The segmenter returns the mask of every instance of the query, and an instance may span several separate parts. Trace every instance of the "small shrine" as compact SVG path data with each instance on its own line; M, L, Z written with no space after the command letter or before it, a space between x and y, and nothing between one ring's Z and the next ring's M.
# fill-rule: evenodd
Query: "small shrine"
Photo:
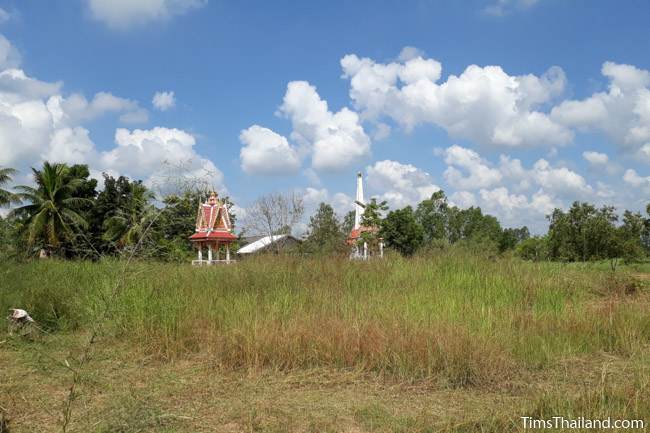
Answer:
M366 260L373 256L383 257L383 252L384 244L382 238L377 238L377 245L369 245L364 233L376 235L379 231L379 227L368 227L362 225L363 214L367 205L364 200L362 172L357 172L357 186L355 204L355 212L354 225L347 239L346 243L352 247L350 255L350 259L355 259Z
M199 265L228 264L236 261L230 259L230 244L238 240L237 236L233 234L233 229L230 218L228 208L225 202L219 200L216 192L212 192L210 196L206 202L199 205L197 216L195 233L189 238L192 243L198 250L198 259L192 261L192 265ZM220 252L223 246L225 250L225 260L220 259ZM207 260L204 261L203 252L207 247Z

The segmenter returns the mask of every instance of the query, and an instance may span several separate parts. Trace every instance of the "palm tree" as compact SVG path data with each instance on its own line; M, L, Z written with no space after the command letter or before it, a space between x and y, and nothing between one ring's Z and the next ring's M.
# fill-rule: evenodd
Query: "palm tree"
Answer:
M29 246L33 245L37 239L44 239L48 249L59 247L62 241L69 240L74 233L74 228L81 229L87 229L88 225L86 221L75 209L89 202L89 199L75 197L76 190L81 184L83 180L69 176L69 167L64 164L45 162L41 170L32 169L37 187L23 186L17 187L20 198L31 203L14 210L15 214L26 217L26 227Z
M5 206L14 203L20 203L19 197L11 192L7 190L0 188L0 206ZM0 187L12 181L12 177L16 172L16 170L9 168L0 168Z
M116 209L112 216L111 216L104 221L103 227L105 231L103 236L104 240L115 242L118 247L122 247L136 244L145 233L146 229L156 214L155 209L150 203L155 197L153 193L140 183L134 183L131 190L129 199L123 208Z

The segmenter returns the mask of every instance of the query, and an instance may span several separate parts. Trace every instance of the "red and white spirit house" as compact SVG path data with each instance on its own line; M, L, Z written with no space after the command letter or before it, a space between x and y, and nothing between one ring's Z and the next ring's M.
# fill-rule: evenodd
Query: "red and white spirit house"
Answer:
M199 205L195 233L189 238L198 251L198 260L193 260L191 264L196 265L228 264L235 261L230 259L230 244L238 240L237 236L232 233L233 229L226 203L219 200L216 192L213 192L205 203ZM225 260L220 260L220 248L225 245ZM203 249L207 246L207 260L203 260Z

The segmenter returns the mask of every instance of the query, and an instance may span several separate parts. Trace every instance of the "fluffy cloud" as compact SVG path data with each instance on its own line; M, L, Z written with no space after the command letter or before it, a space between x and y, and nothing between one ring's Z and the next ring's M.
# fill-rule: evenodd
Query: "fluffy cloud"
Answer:
M500 187L490 190L480 189L481 206L483 210L490 214L497 215L502 223L508 226L513 226L526 224L535 225L542 223L544 216L550 214L554 208L562 206L552 196L540 190L533 194L530 199L522 194L513 194L505 187Z
M339 218L343 218L348 212L353 210L353 199L345 193L337 192L339 193L332 194L325 188L318 189L310 187L307 187L302 196L305 207L305 215L311 215L317 208L320 203L329 203L333 208Z
M525 169L521 161L502 154L498 165L493 164L480 156L476 151L456 145L443 150L439 149L435 153L444 157L444 161L448 166L444 173L445 180L452 187L461 190L489 189L508 181L516 190L524 191L536 186L554 194L586 198L595 191L581 175L565 167L554 167L545 159L538 159L530 169Z
M462 74L449 76L445 82L439 83L442 68L439 62L419 56L412 58L402 57L402 61L383 64L368 58L361 58L352 54L344 57L341 61L344 77L350 79L350 97L365 119L377 121L387 116L408 130L422 123L431 123L442 127L453 137L468 139L479 143L497 146L514 147L537 145L564 145L573 139L572 131L552 119L540 109L562 94L566 83L564 72L558 67L552 67L540 77L531 74L522 76L510 76L498 66L468 66Z
M104 23L110 28L124 30L135 26L158 21L165 21L175 16L184 14L192 10L200 8L206 4L208 0L140 0L136 1L132 0L86 0L91 14L93 18Z
M173 91L167 91L161 92L159 91L154 94L152 101L153 106L157 109L161 111L167 111L175 106L175 95Z
M104 169L110 169L120 173L125 173L137 178L145 179L149 185L168 181L165 177L165 167L174 167L180 163L184 164L185 176L212 180L219 189L223 189L223 174L211 161L198 155L194 149L196 142L194 137L185 131L173 128L156 127L148 130L130 130L118 128L115 134L116 147L101 154L98 165Z
M305 81L294 81L289 83L282 104L277 113L289 119L292 125L291 139L296 145L297 149L294 153L286 138L268 129L255 125L247 130L259 135L263 132L267 141L265 145L258 142L253 153L249 134L243 134L240 138L244 144L241 155L242 167L250 166L244 159L263 150L274 154L293 155L288 162L293 166L298 156L310 155L313 169L324 171L337 171L361 161L370 154L370 140L363 128L358 114L346 108L334 113L329 110L327 102L321 99L314 86Z
M650 72L628 65L605 62L602 67L601 72L609 81L608 91L595 93L587 98L580 100L566 100L551 110L551 118L555 121L568 127L577 128L581 130L598 130L607 134L614 142L625 150L633 153L638 151L650 141Z
M444 160L448 167L444 174L447 183L456 188L463 189L474 189L488 187L501 181L502 175L498 170L488 166L488 162L483 159L474 151L457 145L453 145L442 152L445 158ZM457 167L463 169L468 175L464 175Z
M650 176L645 177L641 176L633 169L628 169L624 174L623 178L624 182L636 188L641 188L646 194L650 194Z
M370 192L375 192L380 193L380 198L387 201L391 207L395 208L410 205L416 205L421 201L428 198L435 192L441 189L438 186L432 183L431 175L409 164L403 164L396 161L389 160L377 161L374 165L366 167L367 175L367 182Z
M335 113L329 111L327 102L321 99L317 92L315 87L304 81L295 81L288 84L286 93L279 112L291 120L293 128L291 136L298 144L311 150L312 154L312 164L316 170L337 170L352 165L370 154L370 139L365 133L357 113L345 108Z
M296 173L299 169L301 164L295 149L290 146L286 138L278 134L267 128L264 128L257 125L253 125L240 133L240 140L244 145L240 152L241 166L244 171L249 174L274 175Z
M57 122L78 123L94 119L108 113L120 114L120 121L127 123L143 123L148 121L148 112L144 109L140 107L136 101L124 98L118 97L106 92L98 92L90 102L81 94L75 93L65 98L59 95L54 96L47 102L52 111L58 113Z
M89 131L82 127L65 127L54 131L49 146L41 156L43 160L54 162L64 162L70 164L82 164L96 161L97 155L94 144L89 136Z
M582 153L583 158L591 164L596 165L604 165L608 163L609 159L608 155L599 152L591 151L586 151Z

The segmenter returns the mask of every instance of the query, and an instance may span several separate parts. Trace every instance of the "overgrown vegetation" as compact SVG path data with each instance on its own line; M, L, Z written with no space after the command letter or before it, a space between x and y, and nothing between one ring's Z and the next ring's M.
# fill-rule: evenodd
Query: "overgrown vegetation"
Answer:
M218 375L297 374L323 368L341 375L353 371L361 382L366 374L378 380L435 390L450 390L475 395L491 390L500 395L522 395L509 414L500 412L497 418L478 418L474 427L459 427L449 419L415 414L401 414L379 402L368 408L361 399L351 410L350 422L365 431L425 431L432 426L450 431L497 431L518 422L518 416L550 413L557 409L572 408L570 414L580 414L581 407L589 408L589 415L604 413L650 417L645 405L628 406L592 400L591 392L577 386L567 395L554 375L573 362L584 366L579 374L600 376L598 360L621 363L634 370L637 382L628 382L627 377L611 379L605 391L614 398L636 398L649 381L650 313L647 283L626 273L552 263L532 263L510 258L495 258L458 247L406 259L394 254L389 260L360 263L347 260L265 256L225 267L193 268L186 265L138 262L131 267L102 327L95 351L115 347L137 352L134 357L170 367L199 357ZM25 307L47 332L15 348L17 354L48 352L48 357L67 356L53 354L60 336L81 336L97 324L103 306L119 275L120 264L111 259L95 262L49 260L0 265L4 288L0 295L0 309L18 306ZM152 431L196 431L169 427L177 422L155 404L150 419L124 420L129 413L139 413L154 404L141 401L133 409L117 408L113 417L100 425L146 425ZM118 354L104 354L96 361L119 368ZM534 382L542 380L554 386L548 390L537 389ZM269 414L257 413L261 432ZM103 376L89 366L90 378ZM298 423L290 431L301 431L305 425Z

